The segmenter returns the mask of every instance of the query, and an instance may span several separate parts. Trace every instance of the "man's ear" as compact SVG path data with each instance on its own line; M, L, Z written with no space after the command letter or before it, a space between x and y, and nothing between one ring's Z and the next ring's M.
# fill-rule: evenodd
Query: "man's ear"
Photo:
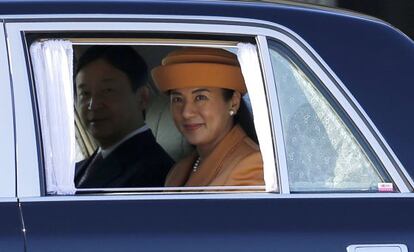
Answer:
M136 91L137 101L139 106L144 110L147 108L149 101L149 90L147 86L145 86L138 88L138 90Z
M231 99L231 106L230 110L231 109L235 112L237 112L239 109L241 100L241 96L240 92L236 91L234 91Z

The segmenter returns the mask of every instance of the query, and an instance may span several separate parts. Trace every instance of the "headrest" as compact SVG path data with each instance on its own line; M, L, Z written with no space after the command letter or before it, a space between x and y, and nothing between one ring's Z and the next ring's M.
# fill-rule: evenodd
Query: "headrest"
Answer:
M190 47L172 51L162 61L162 65L154 68L152 71L152 76L155 83L162 92L166 92L173 89L183 88L208 87L226 88L238 91L242 94L247 92L241 70L236 55L225 50L214 48Z

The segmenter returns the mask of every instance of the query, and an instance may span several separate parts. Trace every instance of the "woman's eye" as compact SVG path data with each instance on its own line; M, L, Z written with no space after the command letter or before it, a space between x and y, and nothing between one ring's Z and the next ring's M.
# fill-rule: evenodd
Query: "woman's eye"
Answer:
M177 103L182 101L181 97L175 96L177 97L172 97L171 100L172 103Z
M208 99L207 96L203 95L197 95L195 98L196 101L203 101Z

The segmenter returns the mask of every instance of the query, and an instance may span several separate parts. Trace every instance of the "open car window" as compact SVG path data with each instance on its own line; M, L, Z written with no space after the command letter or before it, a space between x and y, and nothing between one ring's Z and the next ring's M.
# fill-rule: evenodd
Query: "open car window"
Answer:
M47 82L38 75L52 76L59 70L53 67L59 59L58 57L51 60L46 56L55 52L49 51L43 53L44 61L41 59L42 55L32 56L33 71L36 88L40 90L40 85L47 89L46 96L38 96L40 106L39 111L41 121L42 137L43 143L48 143L48 146L44 146L46 189L49 194L73 194L73 178L76 174L74 164L81 162L91 156L99 146L89 133L81 119L80 112L76 105L76 85L72 82L74 88L63 91L62 85L56 85L58 89L49 89L45 86L63 82L52 78ZM251 97L250 90L259 88L251 85L263 85L258 58L254 44L249 50L255 52L244 60L249 61L249 57L253 57L256 70L255 75L248 77L255 79L254 83L247 84L249 92L241 98L247 105L248 109L246 112L255 117L255 124L251 130L257 139L256 140L262 150L266 144L268 150L265 159L267 174L265 178L266 184L250 186L203 186L170 188L166 187L146 188L137 187L119 188L115 187L103 188L77 188L77 193L121 192L153 192L157 193L170 191L179 192L194 191L198 192L249 191L277 191L276 169L273 155L272 140L268 138L270 127L268 117L266 102L263 89L259 93L256 89ZM169 107L169 97L158 90L150 77L149 81L150 97L148 106L145 112L145 122L152 132L157 142L168 154L175 161L180 160L194 151L194 147L189 144L176 128L173 122ZM146 62L149 71L161 63L162 58L172 51L181 48L195 46L200 48L200 42L193 44L186 41L174 41L151 43L134 42L108 39L104 42L100 39L71 39L67 40L58 40L53 42L71 43L70 48L73 52L73 59L70 54L60 55L61 60L73 61L74 69L67 68L64 70L68 73L75 69L80 56L91 46L104 46L121 44L130 46L142 56ZM62 141L62 131L56 132L51 131L57 124L62 115L58 107L51 112L48 107L57 105L43 103L48 95L56 96L54 100L58 100L59 92L63 92L68 104L73 104L73 114L65 112L69 116L65 120L73 118L74 125L64 128L70 132L66 137L73 137L73 140ZM216 41L213 46L235 53L239 51L237 43ZM56 159L55 152L62 154L66 150L70 150L72 154L64 159ZM49 39L43 39L32 44L32 46L41 44L42 48ZM268 124L258 132L258 125L260 121ZM73 148L61 148L64 142L68 144L74 143ZM66 76L59 76L66 79L64 85L68 85L72 81ZM49 121L50 113L57 115L55 119ZM202 42L202 47L210 47L209 43ZM72 91L73 100L68 99ZM76 77L72 71L72 79ZM255 116L259 110L261 115ZM65 176L61 176L64 169ZM44 129L51 133L46 134ZM49 68L45 62L50 64ZM63 184L63 188L58 188Z

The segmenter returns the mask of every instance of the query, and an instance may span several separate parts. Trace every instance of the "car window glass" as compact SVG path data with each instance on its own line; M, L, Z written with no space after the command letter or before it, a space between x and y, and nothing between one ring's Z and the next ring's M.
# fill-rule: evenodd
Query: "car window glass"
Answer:
M354 135L321 92L316 87L314 82L305 73L292 58L275 43L271 43L270 55L277 88L282 120L283 134L286 151L290 189L292 192L299 191L377 191L383 182L389 182L387 176L382 174L358 142Z

